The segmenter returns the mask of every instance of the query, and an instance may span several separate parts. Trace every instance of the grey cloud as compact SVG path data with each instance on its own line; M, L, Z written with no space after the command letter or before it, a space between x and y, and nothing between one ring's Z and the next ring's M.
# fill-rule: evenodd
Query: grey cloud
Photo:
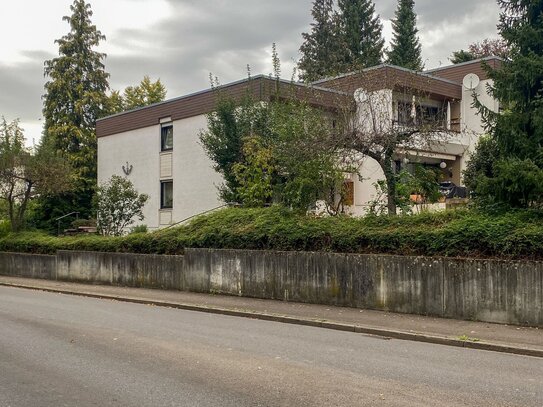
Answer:
M311 0L168 0L171 12L152 27L137 30L120 29L106 33L108 44L127 51L123 54L110 53L106 61L107 70L111 73L111 86L115 89L138 83L145 74L162 79L168 90L168 98L207 88L209 84L208 76L211 71L224 83L246 77L245 66L250 63L253 74L271 72L269 53L273 41L277 43L283 65L283 76L290 77L294 59L299 57L298 50L302 40L301 33L308 30L311 19ZM471 42L495 35L498 11L495 0L417 0L416 7L424 53L429 68L447 62L447 57L455 50L466 47ZM34 120L41 114L41 96L43 92L43 61L51 56L39 51L27 51L22 54L28 61L12 66L0 65L0 114ZM392 19L397 0L376 0L376 9L383 19Z
M415 4L415 10L418 15L419 34L423 43L423 53L428 62L432 65L447 64L448 58L454 51L467 48L468 44L490 37L496 37L499 11L496 0L418 0ZM376 8L383 18L388 19L393 18L397 3L392 0L376 1Z
M311 0L295 1L289 0L261 1L253 0L237 0L234 6L230 0L169 0L171 14L152 28L144 30L120 30L111 34L108 39L112 44L132 49L146 57L112 57L108 63L112 73L112 79L120 85L136 82L145 74L160 77L166 84L171 96L208 87L208 73L212 72L220 77L223 82L239 79L245 75L245 65L250 64L254 73L268 73L272 68L267 54L273 41L277 43L283 63L283 75L289 77L294 64L291 62L299 57L298 50L302 40L301 33L308 30L311 19ZM419 26L427 66L434 66L444 63L453 51L465 47L471 42L496 35L497 11L495 0L418 0L415 5L419 18ZM377 0L376 10L384 20L392 18L397 4L396 0Z
M0 115L5 116L9 121L19 117L23 121L34 121L41 117L42 103L41 98L45 81L43 74L43 60L41 57L13 65L0 64ZM42 56L47 54L39 52L26 52L27 56L32 55L38 55Z
M113 45L132 49L149 48L145 57L113 57L108 60L108 67L112 73L112 78L115 82L119 79L118 85L126 85L126 74L130 75L132 82L137 81L145 74L161 78L169 90L169 97L181 93L198 90L208 86L208 75L211 71L224 82L235 80L245 76L245 68L248 63L254 73L266 73L271 71L271 63L267 55L273 42L277 43L283 63L283 74L290 77L293 65L292 60L297 58L302 32L306 30L311 20L311 0L293 2L286 0L268 2L249 0L239 0L233 8L231 1L170 1L173 10L170 16L149 29L143 30L120 30L108 36ZM123 71L123 79L115 73ZM127 73L137 71L135 75Z

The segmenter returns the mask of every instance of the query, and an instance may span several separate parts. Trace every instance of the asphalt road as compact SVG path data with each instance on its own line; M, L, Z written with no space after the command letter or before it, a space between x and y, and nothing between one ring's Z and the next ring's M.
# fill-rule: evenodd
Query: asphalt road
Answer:
M141 305L0 287L0 406L244 406L543 406L543 359L372 337L351 333Z

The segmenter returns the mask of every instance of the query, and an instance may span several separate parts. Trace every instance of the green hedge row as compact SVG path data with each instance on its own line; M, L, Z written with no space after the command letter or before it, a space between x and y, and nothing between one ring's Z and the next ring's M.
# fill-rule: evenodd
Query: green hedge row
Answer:
M60 250L79 250L168 254L182 254L185 247L343 252L348 253L380 253L414 255L543 259L543 212L523 211L495 215L466 210L445 211L440 213L393 217L368 217L360 219L345 217L319 218L302 215L279 207L263 209L227 209L196 219L186 226L145 234L135 234L117 238L108 238L97 236L65 237L58 238L36 233L11 234L0 238L0 251L8 251L50 254Z

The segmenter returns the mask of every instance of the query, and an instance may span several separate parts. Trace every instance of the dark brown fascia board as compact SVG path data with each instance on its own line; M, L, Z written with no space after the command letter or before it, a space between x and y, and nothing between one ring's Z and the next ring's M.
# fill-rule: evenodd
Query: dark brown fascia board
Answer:
M499 57L488 57L486 58L478 59L476 60L445 67L436 68L428 72L435 77L440 77L454 81L458 83L462 83L463 79L466 75L471 73L476 74L483 80L485 80L489 78L487 67L493 70L499 69L505 61Z
M217 91L238 100L248 95L252 97L257 101L268 101L277 94L284 99L304 100L312 105L329 110L337 110L346 106L351 106L353 102L352 96L340 91L283 80L277 80L264 75L254 77L230 83L213 89L209 89L129 111L109 116L98 120L96 126L97 137L102 137L147 127L159 124L161 119L168 118L178 120L209 113L215 108L217 100Z
M448 70L455 69L462 67L465 67L471 65L476 65L480 66L484 63L493 62L503 63L505 61L502 57L494 56L485 57L477 59L456 64L448 65L423 71L430 75L435 72L440 72Z
M312 84L322 87L327 87L349 93L353 93L356 89L361 88L371 91L383 89L409 89L421 93L425 93L434 98L459 100L462 96L462 90L460 85L456 82L435 76L429 75L423 72L417 72L404 68L386 64L373 67L359 71L321 80Z

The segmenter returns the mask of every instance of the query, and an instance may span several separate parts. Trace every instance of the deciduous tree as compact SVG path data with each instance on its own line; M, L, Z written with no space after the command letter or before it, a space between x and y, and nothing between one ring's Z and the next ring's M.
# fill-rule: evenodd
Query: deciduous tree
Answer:
M69 190L72 186L72 170L67 161L60 156L44 141L36 152L25 147L25 138L17 120L9 123L3 118L0 124L0 198L6 202L7 214L13 231L17 232L24 226L25 216L28 208L29 202L39 196L62 193Z
M505 40L499 38L497 39L485 39L480 42L473 43L468 46L468 50L461 50L453 52L452 56L449 60L454 64L466 62L491 56L497 56L507 60L511 54L511 49Z
M143 209L145 204L149 198L148 195L138 193L129 179L117 175L113 175L110 180L98 187L96 195L97 219L97 224L98 230L101 234L109 236L120 236L127 232L127 228L133 224L136 219L144 220Z
M362 71L361 83L365 83L357 95L358 105L356 112L346 115L346 124L342 126L345 130L341 133L337 134L329 141L332 145L341 147L346 151L356 151L362 158L369 157L377 162L384 174L384 182L381 189L385 191L388 214L396 216L398 206L402 199L403 195L398 189L399 177L395 167L395 157L403 152L412 151L431 151L438 145L447 141L451 134L446 128L446 112L444 108L438 110L434 117L426 117L422 115L422 102L428 95L421 91L414 88L412 82L408 79L403 82L397 80L397 94L402 93L401 100L413 100L413 103L404 103L404 122L397 122L392 108L393 104L393 92L371 90L375 85L375 78L368 76ZM423 79L412 77L413 82Z
M122 94L118 91L113 91L109 98L110 108L109 113L113 114L146 106L164 101L166 96L166 88L159 79L153 82L147 74L138 85L127 87Z

